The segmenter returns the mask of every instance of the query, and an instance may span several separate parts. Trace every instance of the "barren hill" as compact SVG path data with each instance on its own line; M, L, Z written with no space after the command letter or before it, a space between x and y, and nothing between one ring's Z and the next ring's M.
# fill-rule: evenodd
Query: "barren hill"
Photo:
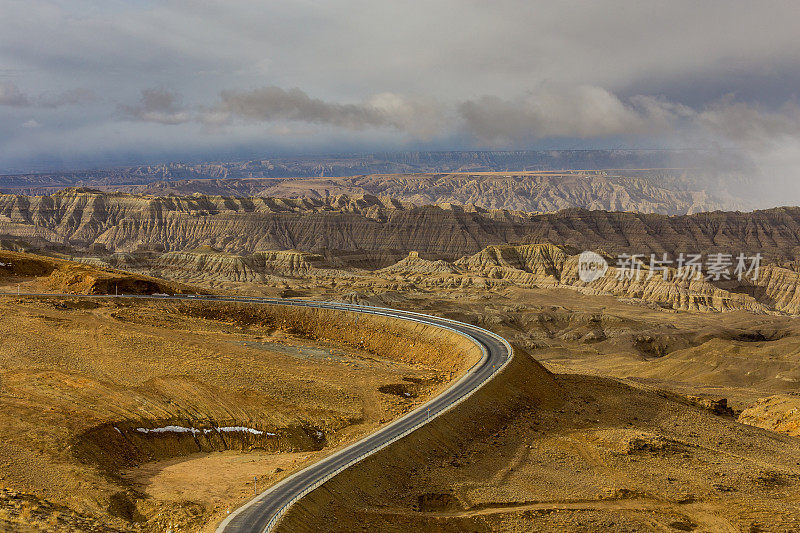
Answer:
M609 252L645 253L678 252L695 253L717 251L729 253L758 251L770 257L788 259L796 257L800 250L800 207L781 207L772 209L747 212L708 212L685 216L668 217L651 214L592 211L574 209L532 217L525 242L548 242L588 249L601 246Z
M0 285L9 284L20 289L24 286L24 292L48 292L82 294L107 294L117 292L131 294L151 294L158 293L187 294L200 292L198 288L170 282L146 276L110 269L106 265L94 266L84 265L60 259L31 254L0 250Z
M296 179L197 179L155 182L141 192L157 195L175 194L185 195L197 192L214 195L300 197L323 199L329 196L370 194L391 197L417 204L431 204L452 203L464 205L472 204L489 209L505 209L540 213L575 207L590 209L670 214L687 214L718 209L740 208L743 204L732 200L724 201L701 190L682 190L666 186L659 178L618 175L607 171L568 172L400 174Z
M306 251L370 252L367 263L388 265L415 250L453 259L478 250L488 244L519 240L524 236L529 215L506 212L429 206L417 207L386 198L340 196L323 199L239 198L195 195L188 197L149 197L71 189L47 197L0 196L0 234L10 239L47 242L75 248L130 252L138 250L177 251L189 250L204 245L235 253L295 249Z
M148 251L187 251L203 245L238 254L274 250L295 250L320 253L343 264L379 269L394 263L416 250L429 259L455 260L494 244L547 242L580 250L601 248L609 254L692 253L761 253L769 261L792 261L800 259L800 208L781 208L749 212L717 212L678 216L595 211L573 209L551 214L532 215L527 213L443 204L436 206L419 206L386 197L341 195L315 199L247 198L195 195L184 197L154 197L71 189L48 196L0 195L0 237L6 247L23 246L55 247L99 253Z
M0 175L0 191L33 194L40 194L71 186L86 187L112 187L130 192L157 181L198 180L225 178L294 178L302 177L437 172L558 171L565 169L627 169L660 168L673 165L677 160L693 167L704 158L700 152L653 150L557 150L553 151L487 151L409 152L276 157L224 162L179 162L114 168Z

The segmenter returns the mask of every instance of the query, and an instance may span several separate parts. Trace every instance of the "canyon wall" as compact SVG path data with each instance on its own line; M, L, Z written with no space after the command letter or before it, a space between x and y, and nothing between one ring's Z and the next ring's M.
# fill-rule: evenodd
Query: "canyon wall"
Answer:
M45 243L98 252L185 251L204 246L237 254L277 250L297 250L320 253L349 262L348 255L355 255L356 266L376 268L390 265L414 250L434 259L454 260L494 244L547 242L580 250L601 248L609 254L690 253L760 253L770 261L792 261L800 258L800 208L781 208L749 212L715 212L678 216L571 209L550 214L535 214L446 204L426 206L371 195L297 199L273 198L238 198L215 196L158 197L84 191L72 189L49 196L0 195L0 240L11 242Z

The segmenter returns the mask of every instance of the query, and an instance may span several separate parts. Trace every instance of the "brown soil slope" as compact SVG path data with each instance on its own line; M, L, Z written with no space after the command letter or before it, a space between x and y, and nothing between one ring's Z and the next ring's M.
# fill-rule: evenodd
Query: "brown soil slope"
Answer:
M35 530L49 530L48 522L61 523L64 530L82 529L79 522L126 531L194 530L251 492L253 475L257 475L261 487L333 447L367 433L420 403L481 356L479 349L459 336L422 325L348 313L273 306L136 301L116 299L43 299L3 297L0 332L0 489L0 522L15 530L31 516L37 515ZM34 267L69 267L69 262L27 259L18 261L18 274L50 276ZM160 471L182 465L186 487L161 478ZM232 452L252 453L249 463L237 462ZM196 495L187 501L186 491Z
M800 468L800 446L796 440L742 425L699 408L601 378L548 375L523 352L517 351L515 363L465 404L323 485L292 507L279 526L279 531L435 531L440 532L487 531L793 531L800 525Z
M121 294L143 294L166 293L175 294L196 293L200 289L164 280L103 267L99 268L61 259L32 254L0 250L0 286L6 285L6 291L12 292L19 289L25 292L47 292L81 294L108 294L117 291Z

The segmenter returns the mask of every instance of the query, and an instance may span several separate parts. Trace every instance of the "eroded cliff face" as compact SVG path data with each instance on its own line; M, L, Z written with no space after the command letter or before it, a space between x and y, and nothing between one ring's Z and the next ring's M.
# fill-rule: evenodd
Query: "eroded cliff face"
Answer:
M588 284L579 278L579 256L569 249L548 244L532 245L492 245L471 256L465 256L454 262L426 259L415 251L391 266L377 270L337 269L319 255L292 251L267 252L244 256L213 251L171 252L154 256L152 263L134 269L181 281L199 284L233 282L274 285L280 287L304 286L335 287L337 291L364 291L377 294L386 291L482 290L509 287L569 288L586 294L607 295L638 301L665 308L712 312L738 310L800 314L800 273L773 265L762 266L757 279L745 278L741 281L714 282L703 279L688 280L676 279L675 269L669 270L667 280L660 271L650 275L646 261L641 264L641 276L630 279L619 274L613 262L605 276Z
M575 209L532 217L525 243L547 242L573 247L580 250L600 248L611 254L627 253L632 254L668 253L676 257L678 253L760 253L769 259L790 260L800 255L800 207L781 207L772 209L747 212L706 212L683 216L664 216L652 214L579 210Z
M673 309L708 311L724 311L740 309L762 312L772 309L794 313L799 308L792 303L784 303L778 310L773 302L786 300L785 292L797 292L797 278L792 272L774 267L768 267L769 274L756 280L745 280L739 290L754 293L750 295L723 288L703 279L691 280L676 279L675 270L669 270L666 280L662 272L650 274L646 263L641 265L641 275L629 278L619 273L613 262L604 276L587 284L579 278L579 256L564 248L548 244L531 245L492 245L478 253L457 261L458 275L442 276L430 276L426 279L414 278L417 284L437 284L450 287L454 278L461 280L456 285L462 287L500 287L507 285L530 287L571 288L587 294L612 295L621 298L638 300ZM785 282L779 285L769 280L782 276ZM406 269L406 276L413 275ZM391 268L382 272L394 272ZM775 273L776 269L784 273Z
M436 206L418 207L386 198L337 196L324 199L236 198L202 196L180 197L148 197L69 190L51 196L33 197L0 195L0 235L21 239L35 238L85 249L92 247L106 251L129 252L138 250L171 251L191 250L204 245L228 252L249 253L266 250L341 251L371 251L387 265L399 259L413 249L452 259L478 250L488 244L520 239L524 236L528 215L504 211L466 210L456 206Z
M372 175L330 178L277 179L212 179L154 183L143 190L149 194L162 195L170 193L182 195L198 192L240 196L265 196L323 198L332 195L361 195L368 194L391 197L418 204L454 203L464 205L476 205L489 209L505 209L539 213L574 208L670 214L687 214L718 209L734 209L743 207L740 202L720 200L704 191L679 190L659 184L659 180L641 177L616 175L608 171L585 172L572 171L559 173L519 172L497 173L449 173Z
M346 263L369 268L387 267L415 250L434 259L455 260L494 244L543 242L584 250L601 248L609 254L690 253L760 253L770 261L800 260L800 208L782 208L750 212L716 212L682 216L579 210L537 215L513 211L466 207L447 203L426 206L370 195L296 199L276 198L237 198L217 196L152 197L71 189L49 196L0 195L0 235L9 240L63 244L73 248L111 252L155 251L164 252L192 250L205 245L229 253L248 254L268 250L295 250L325 254L327 258L342 257L339 267Z
M725 311L731 309L800 313L800 276L795 266L800 258L800 208L780 208L749 213L718 212L679 216L576 210L543 215L451 205L421 206L377 196L329 196L323 199L235 198L217 196L153 197L71 190L44 197L0 196L0 236L5 244L36 240L66 247L84 261L196 283L223 281L285 285L288 278L340 286L343 282L355 291L368 284L389 291L413 285L420 288L477 289L504 285L570 287L583 292L609 294L678 309ZM615 257L622 253L676 257L681 253L763 254L760 278L740 283L664 280L658 275L637 280L621 279L614 272ZM585 249L603 253L612 265L608 275L588 285L578 278L577 255Z

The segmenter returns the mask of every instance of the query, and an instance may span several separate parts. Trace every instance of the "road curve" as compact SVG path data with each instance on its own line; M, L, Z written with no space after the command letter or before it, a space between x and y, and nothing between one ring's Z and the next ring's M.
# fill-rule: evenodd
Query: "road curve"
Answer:
M91 297L116 298L139 298L173 300L219 301L279 305L331 309L384 316L421 323L450 330L467 338L481 348L483 355L480 361L471 367L460 379L439 395L395 421L354 443L289 476L260 494L228 516L219 526L215 533L269 532L293 503L338 473L408 434L461 402L485 384L512 359L512 350L507 341L500 336L487 330L468 324L448 319L401 310L339 303L298 300L225 296L184 296L92 295ZM54 296L72 297L76 295L25 294L29 296Z

